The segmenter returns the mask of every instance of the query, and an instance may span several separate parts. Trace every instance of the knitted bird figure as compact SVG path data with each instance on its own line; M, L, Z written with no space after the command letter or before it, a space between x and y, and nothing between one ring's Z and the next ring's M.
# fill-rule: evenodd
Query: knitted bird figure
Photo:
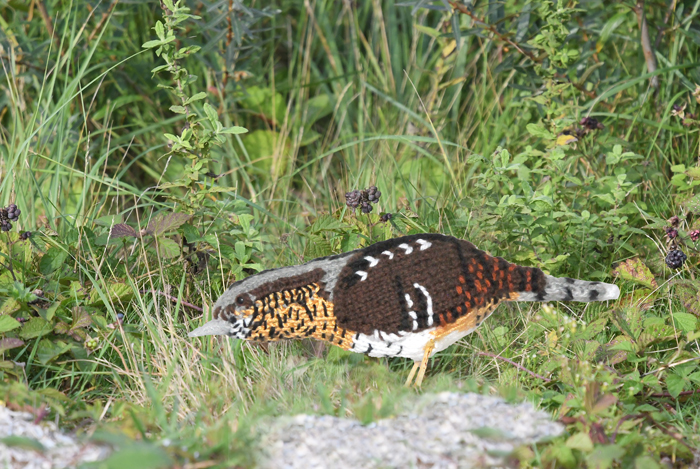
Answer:
M410 384L418 370L415 385L421 385L429 357L476 330L501 301L598 301L618 299L620 288L611 284L552 277L535 268L519 266L489 255L469 242L440 234L418 234L387 240L347 253L316 259L304 264L265 271L234 283L216 302L213 309L213 320L191 332L188 336L225 335L241 339L268 341L286 339L315 338L351 351L375 357L406 357L416 361L406 383Z

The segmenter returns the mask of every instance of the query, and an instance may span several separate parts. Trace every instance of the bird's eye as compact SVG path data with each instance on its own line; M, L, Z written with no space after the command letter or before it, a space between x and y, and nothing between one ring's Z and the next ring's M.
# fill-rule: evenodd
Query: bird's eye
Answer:
M243 296L238 296L236 299L236 303L239 305L243 305L245 300Z

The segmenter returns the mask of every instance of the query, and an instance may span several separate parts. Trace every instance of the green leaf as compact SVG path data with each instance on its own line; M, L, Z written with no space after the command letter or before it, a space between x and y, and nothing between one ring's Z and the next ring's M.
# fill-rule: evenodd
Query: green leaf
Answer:
M35 338L49 334L53 329L53 325L49 322L39 317L34 317L24 324L19 334L21 338L26 340Z
M187 112L186 108L182 106L178 105L173 105L169 108L173 113L182 114L186 114Z
M541 138L548 140L554 140L555 138L554 134L545 129L542 124L537 124L531 123L526 126L527 131L532 135L536 137Z
M601 30L599 40L597 44L598 50L605 44L613 32L624 22L628 15L627 11L620 13L615 15L606 22Z
M227 127L222 129L218 131L218 133L223 134L241 134L249 132L246 128L238 126L233 126L231 127Z
M680 376L674 373L670 373L666 378L666 384L668 392L675 398L677 398L686 386L687 380Z
M638 258L634 258L632 259L628 259L620 263L611 273L615 276L619 276L624 279L643 285L648 288L655 289L659 287L653 275L646 265Z
M673 320L676 327L684 332L690 332L695 331L697 323L697 319L694 315L686 313L673 313Z
M638 340L641 346L646 346L653 343L673 339L676 337L677 331L672 326L663 324L652 324L645 328L643 333L640 336Z
M124 301L128 299L133 295L133 291L131 287L124 283L112 283L108 285L106 294L108 298ZM99 290L93 286L89 294L88 304L99 304L103 303Z
M19 322L11 316L7 315L2 315L4 316L0 316L0 333L2 333L10 331L20 327L21 323Z
M198 241L203 240L202 236L200 235L198 229L188 223L182 224L182 230L188 244L189 243L193 243Z
M156 23L155 28L156 33L159 38L159 39L164 40L165 38L165 32L163 24L159 19Z
M179 256L180 252L180 246L174 241L168 238L160 237L156 239L157 251L160 257L167 259L171 259Z
M37 358L42 365L45 365L52 361L62 354L70 349L71 345L61 341L52 341L48 339L42 339L39 344L37 351Z
M40 272L44 275L48 275L63 266L68 256L67 252L58 247L51 247L41 259L39 266Z
M624 449L617 445L602 445L596 447L592 453L587 458L587 462L589 463L589 467L594 467L600 469L611 467L613 461L622 457L625 453Z
M585 329L576 333L574 336L574 339L590 340L596 337L600 333L605 330L608 320L608 318L601 318L587 325Z
M193 102L204 99L208 96L206 92L199 92L194 95L188 99L183 103L185 106L190 104Z
M593 450L593 443L591 439L587 433L580 432L568 438L566 442L566 446L572 449L576 449L583 452L589 452Z

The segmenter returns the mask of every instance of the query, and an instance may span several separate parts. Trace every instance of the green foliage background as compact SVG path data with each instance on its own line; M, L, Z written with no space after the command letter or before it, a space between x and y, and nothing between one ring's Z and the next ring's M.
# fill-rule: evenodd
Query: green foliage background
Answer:
M467 389L534 401L568 426L565 437L516 452L522 467L658 467L662 463L683 467L698 461L700 358L700 288L695 230L700 229L698 108L700 104L700 1L628 3L595 1L357 2L278 0L271 2L113 2L6 1L0 1L0 206L16 203L23 213L12 232L0 234L0 399L9 405L49 406L64 422L119 448L109 466L150 456L153 467L209 461L219 467L254 464L257 421L263 416L305 412L352 416L366 422L392 414L395 405L415 392L401 387L410 362L364 358L307 342L260 345L213 339L189 341L185 334L207 318L208 308L229 283L262 269L298 263L404 234L435 231L467 239L493 254L561 276L616 282L622 289L621 300L607 304L504 305L485 327L433 358L424 390ZM353 213L345 204L344 193L376 184L383 193L372 214ZM647 63L640 41L640 13L650 26L656 70ZM677 271L663 264L672 249L684 250L689 260ZM677 237L667 235L673 215ZM33 231L29 241L18 238L21 231Z

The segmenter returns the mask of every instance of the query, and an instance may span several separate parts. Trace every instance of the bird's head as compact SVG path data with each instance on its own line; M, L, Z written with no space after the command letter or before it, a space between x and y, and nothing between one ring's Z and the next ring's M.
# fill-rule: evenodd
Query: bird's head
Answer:
M249 338L250 332L250 327L256 308L261 308L262 302L251 292L248 283L244 280L235 283L215 302L213 309L213 320L189 333L189 337L194 337L208 335L225 335L241 339Z
M265 271L237 282L232 285L216 302L213 307L213 319L202 326L189 333L190 337L209 335L225 335L241 339L250 338L251 332L267 314L275 315L277 308L284 309L286 302L291 301L290 292L304 293L312 290L307 286L321 282L325 285L324 277L327 271L322 268L332 264L332 261L319 262Z

